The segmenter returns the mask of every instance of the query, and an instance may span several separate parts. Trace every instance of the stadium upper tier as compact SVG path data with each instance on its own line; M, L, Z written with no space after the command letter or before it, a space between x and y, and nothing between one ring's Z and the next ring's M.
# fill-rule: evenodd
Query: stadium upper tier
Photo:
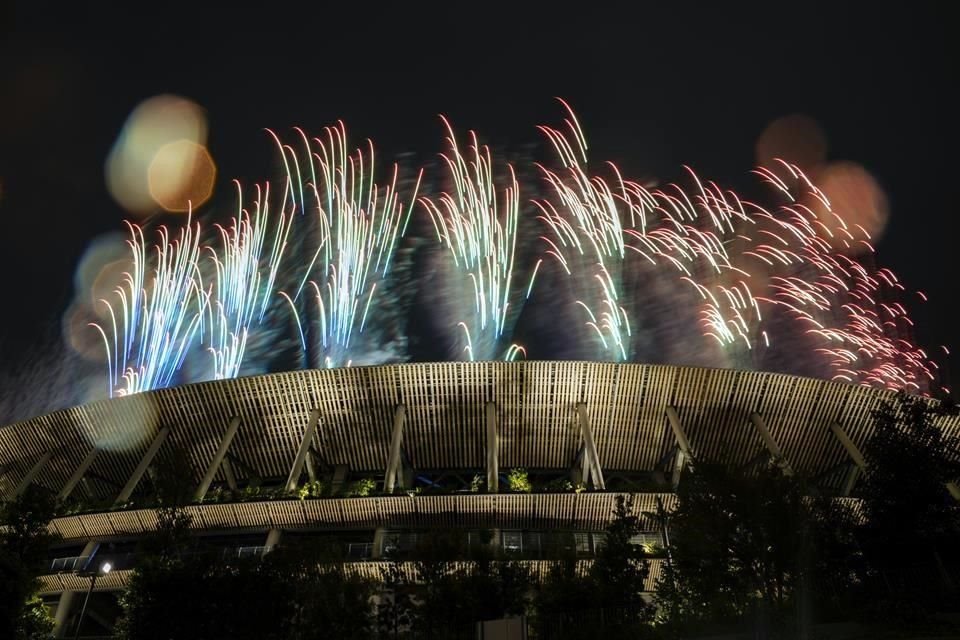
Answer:
M85 490L128 500L143 474L164 449L186 452L198 483L241 482L248 477L285 478L296 484L306 467L340 468L384 480L387 490L403 486L403 470L477 470L487 474L488 487L497 488L500 471L516 467L550 470L579 469L588 485L603 489L603 476L612 472L665 472L667 480L691 455L744 464L764 454L801 473L829 475L831 470L862 466L859 452L871 429L871 412L893 393L868 387L762 372L638 364L531 362L445 362L299 371L186 385L76 406L0 428L0 466L4 496L34 482L67 496L85 476ZM960 419L952 417L943 424L950 433L960 433ZM833 484L841 491L845 481L841 471Z

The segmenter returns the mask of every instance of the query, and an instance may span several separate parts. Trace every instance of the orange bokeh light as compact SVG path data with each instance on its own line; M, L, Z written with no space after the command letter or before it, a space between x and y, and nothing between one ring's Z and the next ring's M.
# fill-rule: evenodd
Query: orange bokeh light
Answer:
M851 253L861 253L867 249L862 239L875 246L886 227L889 217L889 206L887 196L877 181L864 167L852 162L835 162L829 164L816 173L814 181L830 203L829 212L824 204L814 199L807 203L822 222L834 231L833 235L825 234L825 239L835 248ZM840 230L845 226L848 234Z
M211 197L216 179L216 167L211 156L206 148L189 140L184 139L165 144L157 151L148 168L148 182L150 195L157 204L168 212L186 212L203 204Z

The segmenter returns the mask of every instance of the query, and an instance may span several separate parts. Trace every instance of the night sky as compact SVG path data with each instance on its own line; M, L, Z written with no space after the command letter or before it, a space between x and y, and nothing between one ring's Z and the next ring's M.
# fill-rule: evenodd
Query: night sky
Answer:
M909 287L927 292L930 303L912 306L920 343L934 353L941 343L960 351L960 338L953 309L958 291L955 184L958 102L955 93L957 46L947 5L912 2L900 8L799 3L738 9L646 6L629 11L554 7L538 15L474 2L463 11L417 12L409 8L384 12L374 3L355 3L358 10L317 13L269 2L260 11L222 11L154 4L153 15L67 15L47 7L13 7L0 16L0 309L0 369L19 367L36 350L58 336L61 315L73 296L73 272L89 240L104 232L120 230L125 214L106 192L103 163L126 117L141 100L166 92L187 97L206 109L209 126L208 146L218 166L218 189L210 207L229 212L235 202L229 180L255 181L276 177L276 155L262 128L286 130L295 124L314 132L342 117L357 140L373 138L382 159L413 151L422 159L441 149L443 132L436 114L447 114L461 131L476 129L496 148L519 150L543 143L534 125L561 120L555 95L569 100L586 129L593 158L613 160L629 175L681 181L684 163L727 186L750 190L755 141L772 119L797 112L818 120L829 142L829 158L859 162L876 177L890 199L891 221L878 247L878 262L893 269Z

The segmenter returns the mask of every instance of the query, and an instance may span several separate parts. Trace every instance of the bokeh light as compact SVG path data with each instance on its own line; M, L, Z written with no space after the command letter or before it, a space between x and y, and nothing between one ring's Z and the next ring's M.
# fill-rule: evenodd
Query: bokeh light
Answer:
M109 321L108 308L99 301L103 299L116 302L114 291L123 281L124 273L132 270L132 259L126 237L122 233L116 232L99 236L90 242L79 262L74 276L75 298L64 317L63 332L67 342L76 353L93 362L106 362L106 352L102 336L89 323Z
M153 158L148 169L148 181L150 194L155 202L168 212L186 212L201 205L208 200L213 192L216 170L213 160L206 148L189 140L181 139L162 146Z
M793 114L776 119L768 125L759 138L756 145L756 156L757 164L769 168L774 168L777 160L783 160L797 165L802 169L809 172L824 163L826 159L828 146L826 136L817 122L808 116L800 114Z
M186 211L180 203L188 199L197 207L211 195L214 171L212 160L204 147L207 134L206 116L200 106L187 99L171 95L160 95L148 99L137 106L127 119L107 159L106 166L106 180L108 188L115 200L129 212L136 215L147 215L163 208L169 211Z
M829 201L832 212L838 216L857 240L853 242L847 234L839 233L827 238L833 248L850 253L861 253L869 248L859 240L866 234L873 247L881 237L889 220L889 206L887 196L875 178L862 166L853 162L844 161L831 163L821 169L815 176L815 182ZM807 205L826 223L831 226L839 224L819 201L812 199Z
M64 314L62 324L62 332L66 342L74 352L90 362L101 363L107 363L107 353L102 336L89 324L102 320L96 314L92 305L81 300L75 300ZM100 398L105 394L100 390Z

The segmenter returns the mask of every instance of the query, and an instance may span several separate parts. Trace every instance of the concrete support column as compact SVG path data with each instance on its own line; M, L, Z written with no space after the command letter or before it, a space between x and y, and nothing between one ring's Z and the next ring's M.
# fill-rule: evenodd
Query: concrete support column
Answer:
M331 483L330 495L336 495L340 494L346 481L349 470L348 465L336 465L334 468Z
M677 452L675 457L673 470L671 476L671 482L675 492L678 487L682 473L688 461L693 458L692 451L678 414L675 408L668 406L665 411L668 421L675 437L677 444Z
M222 467L227 484L230 490L234 492L238 490L238 487L235 475L229 457L225 457L222 462Z
M94 485L89 477L84 476L81 480L84 490L88 496L93 497L97 496Z
M223 437L213 458L210 463L194 496L194 502L201 502L207 493L215 475L226 455L231 443L237 432L241 422L240 417L233 417Z
M784 475L793 476L793 471L788 461L784 459L782 452L778 444L772 436L762 416L755 412L750 415L750 418L760 435L768 451L780 466Z
M58 494L58 498L63 500L69 497L72 493L76 486L84 476L89 468L95 460L99 452L97 448L93 448L88 453L83 460L67 481Z
M316 426L320 417L320 413L319 409L312 409L309 415L308 423L302 437L298 451L290 471L285 487L287 491L291 491L295 490L299 482L305 460L310 450L316 430Z
M955 482L948 482L945 486L950 494L955 500L960 501L960 486Z
M122 490L115 500L113 505L119 505L127 502L134 491L165 440L169 433L169 427L163 427L156 436L145 454Z
M861 468L854 464L850 464L841 491L841 495L844 497L849 497L861 473Z
M53 638L61 638L65 637L68 629L68 621L70 612L76 591L63 591L60 595L54 614Z
M502 549L501 529L498 528L494 528L490 530L492 536L489 545L494 554L500 554Z
M30 469L21 480L14 493L14 497L18 497L23 494L39 473L52 457L53 453L52 451L46 451Z
M845 449L852 462L849 468L841 493L845 497L849 496L852 491L859 476L866 467L865 459L855 444L844 431L840 425L834 422L830 426L831 431Z
M275 528L273 528L268 531L266 540L264 544L264 548L263 555L265 555L271 551L280 542L282 535L282 530Z
M486 483L488 492L496 493L499 489L498 442L497 421L497 408L496 404L492 402L488 402L485 409L486 413L486 468L487 476Z
M79 557L86 557L87 559L84 563L83 569L85 570L91 568L91 563L100 545L100 541L96 539L90 539L85 545Z
M393 493L399 476L401 486L402 484L402 477L400 477L401 453L403 430L405 422L405 409L404 405L398 405L395 410L390 448L384 484L384 491L387 495Z
M601 490L605 490L605 483L603 477L600 461L594 441L587 411L587 407L585 403L578 403L577 407L580 426L585 448L584 457L585 455L584 466L585 470L589 469L589 473L594 487Z
M383 549L385 538L386 529L379 527L374 531L373 545L371 555L372 559L378 559L383 557Z

